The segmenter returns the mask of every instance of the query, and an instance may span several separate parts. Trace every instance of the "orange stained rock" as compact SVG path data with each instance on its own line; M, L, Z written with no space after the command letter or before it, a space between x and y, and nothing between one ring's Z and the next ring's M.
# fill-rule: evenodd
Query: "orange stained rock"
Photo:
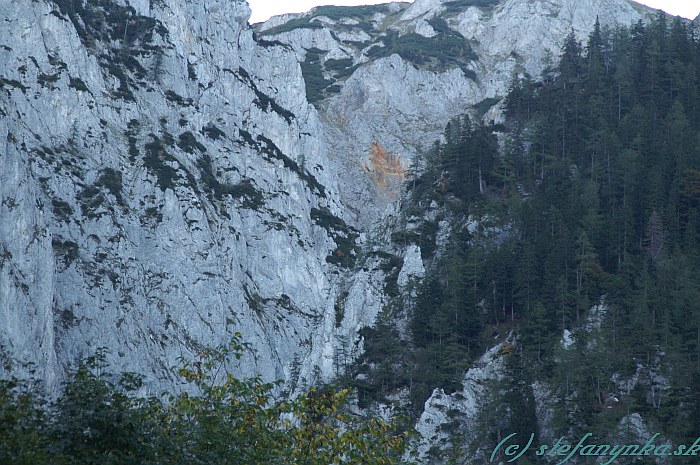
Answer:
M390 174L402 176L406 175L406 169L395 154L389 153L382 145L375 141L371 144L370 151L370 161L373 171L378 174Z

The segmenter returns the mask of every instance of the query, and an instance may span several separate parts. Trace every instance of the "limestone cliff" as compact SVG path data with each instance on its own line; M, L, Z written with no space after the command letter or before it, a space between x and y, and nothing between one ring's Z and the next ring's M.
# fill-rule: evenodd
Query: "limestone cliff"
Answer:
M108 347L113 369L141 372L154 384L167 380L177 357L226 341L230 332L239 331L256 347L256 356L243 362L245 371L260 371L266 379L305 379L307 384L332 375L334 351L341 336L352 352L357 327L372 323L381 298L367 273L350 274L358 234L345 223L321 120L304 96L304 82L294 54L284 47L257 44L247 23L250 12L246 2L151 2L3 1L0 10L0 139L5 142L0 158L0 347L16 359L35 363L42 377L52 386L61 379L64 367L101 346ZM341 286L346 290L344 317L334 310ZM305 361L293 374L292 361ZM342 262L332 259L343 252L349 256Z

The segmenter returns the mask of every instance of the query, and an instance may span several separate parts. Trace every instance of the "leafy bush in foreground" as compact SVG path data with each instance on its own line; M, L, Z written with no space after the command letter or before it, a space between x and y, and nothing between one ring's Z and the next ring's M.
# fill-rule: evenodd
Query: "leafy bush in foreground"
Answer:
M130 373L123 374L118 382L104 372L104 350L89 358L72 372L63 392L56 401L48 402L37 386L15 379L0 381L0 463L23 464L256 464L395 464L404 444L404 437L396 432L396 425L376 419L359 419L346 413L350 394L348 390L314 389L293 401L277 401L271 396L275 384L261 382L259 377L239 379L230 372L231 357L238 359L247 348L237 333L230 344L203 352L191 361L182 360L176 373L188 384L186 390L157 397L143 398L133 394L141 385L140 376Z

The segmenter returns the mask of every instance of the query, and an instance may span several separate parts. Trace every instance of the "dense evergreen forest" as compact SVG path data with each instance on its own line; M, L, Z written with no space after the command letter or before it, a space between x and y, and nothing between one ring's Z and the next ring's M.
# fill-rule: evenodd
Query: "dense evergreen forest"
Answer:
M530 433L538 429L531 381L542 380L554 390L556 400L555 433L574 436L591 431L603 437L613 433L622 416L637 411L658 431L674 442L693 441L700 432L700 40L686 23L660 15L655 21L625 29L603 30L598 22L584 47L570 33L559 64L546 71L543 78L515 80L504 102L505 121L501 124L479 125L465 116L450 122L441 141L425 157L419 176L409 183L410 196L404 207L404 221L414 225L393 237L395 244L418 243L432 270L412 296L393 303L376 329L366 331L368 353L349 375L365 374L355 384L367 403L390 391L408 387L416 415L435 386L442 386L448 393L458 389L465 369L496 339L512 330L517 342L507 360L507 377L494 391L493 405L483 410L483 447L504 431ZM434 248L439 222L447 220L449 236L442 252ZM620 399L613 379L638 379L636 387ZM391 321L409 319L409 335L399 332ZM571 350L564 350L561 342L565 330L573 332ZM416 227L417 216L425 219Z

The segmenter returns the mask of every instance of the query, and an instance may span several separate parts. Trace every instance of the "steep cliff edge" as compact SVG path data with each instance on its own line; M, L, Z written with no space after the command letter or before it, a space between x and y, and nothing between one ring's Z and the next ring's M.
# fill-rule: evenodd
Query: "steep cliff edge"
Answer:
M1 11L0 138L5 142L0 161L0 320L0 348L18 360L33 363L50 386L61 379L64 367L102 346L108 347L114 369L138 371L157 383L167 379L177 357L226 340L231 331L241 331L256 348L256 357L244 362L246 371L260 371L266 379L304 378L307 383L331 376L336 334L353 343L356 327L371 323L380 298L369 284L354 288L348 272L358 234L343 222L334 173L328 167L325 135L316 111L304 98L304 81L293 54L284 47L259 45L246 25L250 12L246 2L140 2L136 3L63 1L51 2L7 1ZM344 319L336 317L335 302L341 284L349 290ZM306 362L294 373L289 373L294 359ZM347 252L347 261L333 260ZM362 273L352 279L367 279Z

